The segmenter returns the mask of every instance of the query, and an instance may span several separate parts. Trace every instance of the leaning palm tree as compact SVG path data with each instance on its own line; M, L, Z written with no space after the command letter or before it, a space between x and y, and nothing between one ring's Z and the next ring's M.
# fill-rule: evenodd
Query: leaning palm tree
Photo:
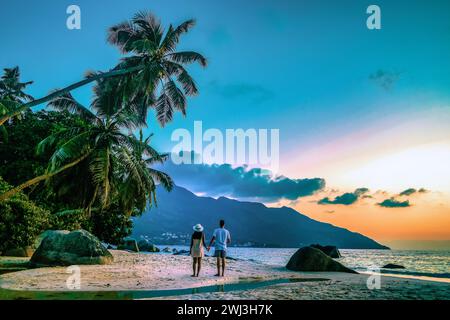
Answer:
M167 156L159 154L156 150L149 146L148 141L143 141L126 132L142 125L141 120L135 112L133 107L116 98L117 85L111 84L111 79L104 79L99 82L94 91L95 95L90 109L77 102L72 95L68 94L56 98L50 103L51 107L61 110L67 110L80 116L84 124L55 132L41 142L37 148L38 154L51 154L46 172L42 175L28 181L0 195L0 201L8 198L17 192L42 181L48 181L70 177L71 170L77 170L76 175L81 178L83 186L77 185L71 190L65 190L77 195L77 190L83 190L83 200L81 204L84 210L88 212L94 207L102 209L107 208L114 200L119 199L122 209L130 215L133 209L137 209L142 212L147 204L155 199L156 184L160 183L168 190L172 189L173 182L169 176L148 166L156 162L163 162Z
M108 38L109 42L119 47L122 53L127 54L117 66L108 72L100 73L91 73L83 80L59 90L53 92L45 97L28 102L22 105L16 110L7 113L0 117L0 126L8 119L26 109L52 100L86 84L103 79L115 77L120 79L123 92L123 99L141 99L141 116L144 116L148 107L155 107L159 121L163 126L172 119L174 110L180 110L184 115L186 107L185 95L195 95L198 91L194 81L185 68L187 64L196 62L203 66L207 64L206 60L201 54L191 51L176 52L176 48L182 35L190 30L195 24L195 20L189 20L176 27L170 25L166 32L156 17L148 12L139 12L129 21L124 22L110 28ZM182 91L175 83L181 83Z

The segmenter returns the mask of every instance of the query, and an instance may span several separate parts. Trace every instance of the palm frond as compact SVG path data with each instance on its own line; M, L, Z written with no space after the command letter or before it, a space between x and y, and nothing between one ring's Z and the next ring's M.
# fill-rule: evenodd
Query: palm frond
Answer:
M166 92L164 90L156 102L155 106L157 118L158 121L161 125L163 127L169 122L172 120L173 116L173 107L172 102L170 98Z
M133 182L135 185L137 189L142 189L143 185L142 177L141 173L139 169L139 165L138 163L131 153L125 148L120 148L119 153L118 151L117 156L121 164L126 170L128 173L128 177L133 180Z
M61 111L66 110L71 113L79 115L83 120L95 121L96 117L89 109L85 107L81 104L74 98L70 92L55 98L48 103L48 106L57 110Z
M186 95L193 96L198 94L198 90L194 80L193 79L182 65L179 64L171 61L165 61L164 64L167 71L170 75L172 75L176 76L178 82L181 84Z
M114 115L114 117L113 124L122 128L127 129L136 129L145 126L146 124L144 119L131 108L124 108L120 110Z
M178 43L181 35L188 32L191 28L195 26L195 22L196 23L194 19L191 19L186 21L181 24L176 28L174 28L171 24L169 27L164 39L161 44L161 48L164 53L172 52L175 50Z
M108 30L107 41L111 44L115 45L120 49L122 53L128 53L132 51L131 47L132 47L133 42L140 39L139 35L132 22L126 21L113 26Z
M180 90L172 79L170 79L165 85L165 91L170 98L171 102L172 100L173 107L182 112L183 115L186 116L186 98L181 90Z
M199 53L192 51L184 51L182 52L177 52L168 54L167 57L172 61L177 63L186 64L190 64L196 62L198 62L202 67L206 67L207 65L207 60L204 56Z
M92 181L98 190L99 186L101 190L102 204L102 208L106 208L110 201L111 181L112 168L111 167L111 154L110 149L107 147L101 149L91 156L89 167L92 174Z
M161 184L167 191L171 191L173 189L174 183L171 177L167 174L163 172L150 168L148 168L148 171L153 179Z
M170 155L168 154L160 154L156 157L154 157L152 156L147 158L143 161L148 165L161 164L168 160Z
M163 34L163 29L160 22L158 18L150 12L146 11L140 11L133 17L132 22L139 30L143 32L146 38L157 46L160 44Z
M37 155L41 155L55 149L58 143L60 143L63 139L65 137L69 134L70 134L70 129L62 129L55 132L53 133L48 136L40 142L38 144L36 148L36 153Z
M75 160L81 157L88 152L91 147L89 137L90 133L89 131L85 131L71 138L67 141L58 146L56 150L51 157L49 161L48 172L52 172L57 170L62 165L67 162Z
M15 110L19 108L21 105L21 103L13 100L7 99L0 99L0 115L2 115Z

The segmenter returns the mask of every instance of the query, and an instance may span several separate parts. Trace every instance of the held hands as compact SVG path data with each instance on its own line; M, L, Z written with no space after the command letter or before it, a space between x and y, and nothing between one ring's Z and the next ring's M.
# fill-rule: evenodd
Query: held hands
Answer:
M208 253L209 252L211 247L209 245L207 248Z

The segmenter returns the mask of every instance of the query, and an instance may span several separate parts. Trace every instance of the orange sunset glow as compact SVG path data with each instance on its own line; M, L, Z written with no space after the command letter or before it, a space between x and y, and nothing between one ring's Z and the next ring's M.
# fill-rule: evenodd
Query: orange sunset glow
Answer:
M281 201L276 204L290 206L314 219L326 222L368 235L380 241L405 240L450 240L450 136L448 107L434 107L425 112L413 112L403 117L393 116L389 121L382 121L346 135L337 137L312 147L308 147L300 153L294 150L282 161L281 170L288 176L294 176L300 171L302 176L317 177L326 177L326 189L313 196L301 198L294 201ZM365 197L351 204L318 204L319 200L325 197L332 199L347 192L364 187L370 190ZM383 207L377 204L391 197L400 201L409 201L409 207ZM427 192L405 196L398 195L408 188L425 188Z

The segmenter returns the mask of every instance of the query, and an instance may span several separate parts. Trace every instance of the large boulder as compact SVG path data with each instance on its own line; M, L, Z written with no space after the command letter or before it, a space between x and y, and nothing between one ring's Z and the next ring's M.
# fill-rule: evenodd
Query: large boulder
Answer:
M155 246L154 244L150 243L150 241L146 239L143 239L138 242L138 247L140 251L153 252L160 252L160 249Z
M47 230L43 232L35 239L35 240L33 244L30 246L34 249L37 249L40 245L43 239L49 235L50 234L56 231L52 230Z
M353 273L357 273L357 272L346 267L331 258L318 249L311 247L303 247L298 250L290 259L286 267L288 269L294 271L317 271L315 272L323 271L342 272Z
M309 246L318 249L324 253L332 258L340 258L341 256L341 255L337 247L336 246L326 245L328 246L323 246L319 244L313 244Z
M125 239L122 244L118 245L117 248L119 250L126 250L134 252L139 252L139 247L136 240L131 238L129 239Z
M45 238L41 242L39 246L34 253L30 260L30 264L36 266L54 266L58 265L65 266L72 265L95 264L108 264L113 262L113 256L103 246L97 238L85 230L70 231L54 231L48 232Z

